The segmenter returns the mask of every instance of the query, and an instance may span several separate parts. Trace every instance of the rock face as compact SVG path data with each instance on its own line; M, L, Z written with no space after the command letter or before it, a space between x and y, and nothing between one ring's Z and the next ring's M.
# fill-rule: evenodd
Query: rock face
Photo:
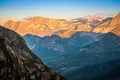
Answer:
M5 28L4 29L1 25L0 27L0 79L3 80L65 80L65 78L59 75L53 71L49 68L44 65L39 58L38 58L29 50L24 41L21 37L14 32Z
M111 32L111 30L119 26L120 26L120 14L118 14L118 15L113 18L114 19L109 19L106 21L97 26L93 29L93 32L102 33L106 33Z
M26 34L30 34L37 35L41 37L48 36L50 36L56 32L60 31L58 30L62 30L67 31L63 34L56 34L59 35L63 35L60 37L64 36L62 37L68 37L68 33L69 35L70 31L72 31L71 33L79 31L90 31L91 27L87 25L80 23L81 24L76 24L77 22L72 23L62 19L52 19L40 17L35 17L27 19L27 21L20 21L16 22L11 20L7 21L4 25L6 27L13 30L22 36Z

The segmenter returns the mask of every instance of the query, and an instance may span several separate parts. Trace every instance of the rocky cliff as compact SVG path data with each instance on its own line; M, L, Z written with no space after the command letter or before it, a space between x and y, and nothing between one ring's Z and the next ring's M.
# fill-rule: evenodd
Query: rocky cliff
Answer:
M40 59L32 53L26 45L24 41L19 35L12 31L8 29L4 28L1 25L0 28L0 80L65 80L65 78L56 73L42 63Z

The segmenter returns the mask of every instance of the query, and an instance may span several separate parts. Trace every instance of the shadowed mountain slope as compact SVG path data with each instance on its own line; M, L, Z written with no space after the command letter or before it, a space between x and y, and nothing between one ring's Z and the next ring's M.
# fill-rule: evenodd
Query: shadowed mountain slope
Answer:
M23 39L19 35L12 31L2 27L1 25L0 28L0 79L3 80L65 80L65 78L56 73L42 63L40 59L32 53L26 45Z

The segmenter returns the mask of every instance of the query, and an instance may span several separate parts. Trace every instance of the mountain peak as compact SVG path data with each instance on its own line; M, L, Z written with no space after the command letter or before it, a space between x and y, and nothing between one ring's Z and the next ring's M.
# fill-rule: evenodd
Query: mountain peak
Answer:
M93 20L99 19L100 20L101 20L105 18L106 16L103 14L97 14L93 15L90 15L86 16L86 19L90 20L88 19Z
M108 18L107 21L103 22L95 27L93 30L93 32L102 33L106 33L110 32L117 27L120 26L120 14L119 14L113 18Z

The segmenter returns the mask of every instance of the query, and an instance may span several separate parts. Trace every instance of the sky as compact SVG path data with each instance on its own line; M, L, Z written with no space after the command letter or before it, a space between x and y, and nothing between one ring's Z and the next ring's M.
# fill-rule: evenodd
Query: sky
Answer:
M7 19L13 19L17 20L21 19L25 17L38 16L48 17L51 18L58 18L67 19L76 18L84 16L97 14L101 13L99 14L115 15L119 13L120 11L120 0L0 0L0 20L2 19L6 20Z

